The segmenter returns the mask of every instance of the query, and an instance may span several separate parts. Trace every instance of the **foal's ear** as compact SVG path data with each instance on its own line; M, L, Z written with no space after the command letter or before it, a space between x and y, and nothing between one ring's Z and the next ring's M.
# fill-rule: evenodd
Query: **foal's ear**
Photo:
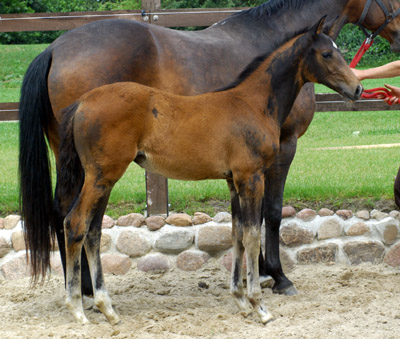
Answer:
M337 16L337 17L330 21L325 23L323 30L323 33L329 36L333 39L337 39L335 38L337 37L335 32L339 31L341 29L337 29L337 27L340 23L339 16Z
M314 39L315 39L323 32L324 28L325 18L326 20L327 15L324 15L319 21L313 28L312 30L314 31L313 38Z

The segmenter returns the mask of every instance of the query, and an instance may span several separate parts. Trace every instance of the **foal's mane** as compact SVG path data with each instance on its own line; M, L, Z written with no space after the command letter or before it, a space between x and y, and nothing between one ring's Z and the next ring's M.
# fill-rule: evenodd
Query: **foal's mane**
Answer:
M241 16L244 18L253 19L257 19L264 16L271 16L276 14L282 10L298 10L306 6L310 6L311 3L316 2L322 0L271 0L256 7L248 9L232 15L232 17L237 17Z

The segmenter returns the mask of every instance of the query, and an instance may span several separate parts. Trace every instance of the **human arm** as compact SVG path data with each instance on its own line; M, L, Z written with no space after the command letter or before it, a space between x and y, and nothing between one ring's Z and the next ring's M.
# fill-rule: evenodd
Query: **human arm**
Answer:
M398 60L378 67L366 69L364 70L352 69L353 72L359 80L369 79L390 78L398 76L400 76L400 60Z

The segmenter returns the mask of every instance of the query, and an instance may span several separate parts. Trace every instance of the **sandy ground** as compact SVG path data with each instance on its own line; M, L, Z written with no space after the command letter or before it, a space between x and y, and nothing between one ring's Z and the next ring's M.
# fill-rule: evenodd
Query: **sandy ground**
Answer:
M361 265L352 267L337 265L321 265L299 266L288 275L295 283L300 295L293 297L288 297L272 294L270 289L264 289L264 300L276 319L263 326L254 312L246 317L239 313L229 293L229 273L218 265L215 259L211 259L203 269L195 272L185 272L175 269L163 275L143 273L134 268L125 276L106 276L106 281L117 312L122 320L120 324L111 327L102 314L92 308L86 311L91 325L77 325L64 304L64 293L63 280L55 275L43 285L33 288L29 288L29 279L0 282L0 338L6 338L198 338L370 338L400 338L400 271L384 266Z

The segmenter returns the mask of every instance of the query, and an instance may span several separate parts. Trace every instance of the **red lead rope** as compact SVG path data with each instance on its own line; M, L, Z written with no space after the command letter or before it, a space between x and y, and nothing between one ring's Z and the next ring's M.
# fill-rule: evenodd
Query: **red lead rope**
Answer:
M368 89L364 89L363 94L362 92L362 97L367 99L376 98L381 99L393 97L392 96L390 92L387 88L381 87L377 87L379 88ZM372 45L373 44L373 40L367 37L354 57L350 64L350 68L355 68L361 59L362 57L366 52ZM388 102L389 105L392 105L392 102Z
M369 38L366 38L356 54L350 64L350 68L355 68L361 59L362 57L371 46L372 46L373 42L374 41Z

